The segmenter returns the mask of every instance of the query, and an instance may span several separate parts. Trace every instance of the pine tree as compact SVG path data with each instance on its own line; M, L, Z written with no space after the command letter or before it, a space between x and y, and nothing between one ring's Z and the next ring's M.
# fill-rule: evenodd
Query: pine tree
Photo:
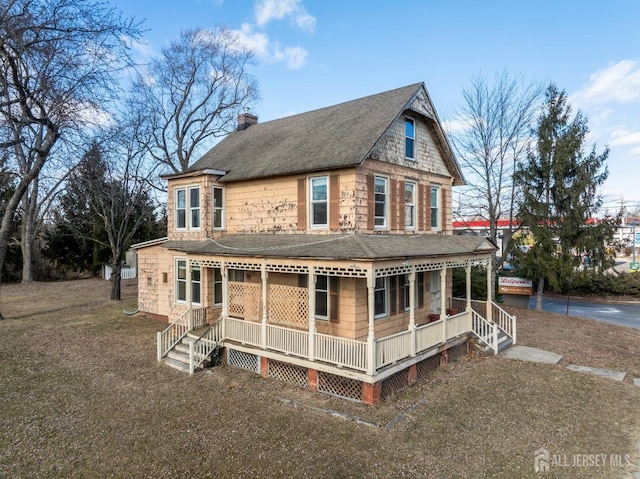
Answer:
M536 308L541 309L543 291L546 283L552 291L563 291L569 287L582 258L587 255L599 262L601 268L607 266L606 243L611 240L615 220L606 219L598 226L587 224L602 205L602 196L597 192L609 175L605 163L609 152L607 148L600 154L596 153L595 146L585 155L585 142L588 131L587 119L579 112L571 119L572 110L565 91L560 91L552 83L545 92L546 101L537 124L537 146L517 168L514 179L523 196L523 200L517 215L522 228L528 229L535 241L527 253L518 253L519 274L538 281Z

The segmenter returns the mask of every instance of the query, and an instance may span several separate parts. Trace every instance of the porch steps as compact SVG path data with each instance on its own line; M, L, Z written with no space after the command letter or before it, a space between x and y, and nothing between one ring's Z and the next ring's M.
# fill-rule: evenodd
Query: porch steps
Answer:
M505 332L498 328L498 353L501 353L509 348L513 345L513 341L511 337L508 336ZM482 343L482 350L483 354L495 354L492 348Z
M201 332L198 330L192 330L179 343L175 345L173 349L169 351L163 359L164 363L169 366L180 371L189 372L189 342L199 339ZM199 362L203 356L196 353L195 356L195 360Z

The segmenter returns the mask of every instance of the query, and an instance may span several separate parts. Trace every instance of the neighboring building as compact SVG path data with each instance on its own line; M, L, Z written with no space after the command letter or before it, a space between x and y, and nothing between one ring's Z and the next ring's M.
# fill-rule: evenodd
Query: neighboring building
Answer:
M471 265L490 265L496 246L484 238L451 235L451 188L464 183L461 172L424 85L419 83L380 94L265 123L248 113L240 114L238 127L183 174L168 175L168 237L136 246L139 258L139 311L172 323L158 338L158 359L174 364L182 356L173 349L191 350L189 370L197 367L214 346L222 346L225 363L268 376L293 381L316 390L373 403L394 385L410 383L446 354L465 352L472 330L495 349L498 329L491 316L511 335L515 337L515 319L493 307L477 309L488 312L488 322L472 310L471 301L451 302L451 268L466 267L469 279ZM199 330L194 339L188 340L191 328Z

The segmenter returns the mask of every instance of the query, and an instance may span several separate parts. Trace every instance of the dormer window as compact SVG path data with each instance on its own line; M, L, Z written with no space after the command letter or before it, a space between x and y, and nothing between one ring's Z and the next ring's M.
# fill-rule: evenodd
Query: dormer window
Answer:
M415 123L413 119L407 118L405 120L405 158L411 160L415 160L415 153L414 149L415 139Z

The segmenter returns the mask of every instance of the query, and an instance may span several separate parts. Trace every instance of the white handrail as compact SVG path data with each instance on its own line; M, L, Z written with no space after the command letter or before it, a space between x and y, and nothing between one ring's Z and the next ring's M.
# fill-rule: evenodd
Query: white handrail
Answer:
M189 370L190 374L193 374L195 370L202 365L202 364L222 341L222 322L220 317L215 323L208 328L206 332L189 344Z
M498 324L498 326L505 334L511 338L514 345L516 342L516 317L512 315L507 312L494 302L492 302L492 309L494 321Z
M497 325L486 320L475 311L472 311L472 328L473 332L479 339L482 342L493 350L495 355L498 353L497 336Z
M157 333L157 360L160 362L165 355L186 335L189 330L188 325L188 317L190 310L187 309L172 323L164 330Z

